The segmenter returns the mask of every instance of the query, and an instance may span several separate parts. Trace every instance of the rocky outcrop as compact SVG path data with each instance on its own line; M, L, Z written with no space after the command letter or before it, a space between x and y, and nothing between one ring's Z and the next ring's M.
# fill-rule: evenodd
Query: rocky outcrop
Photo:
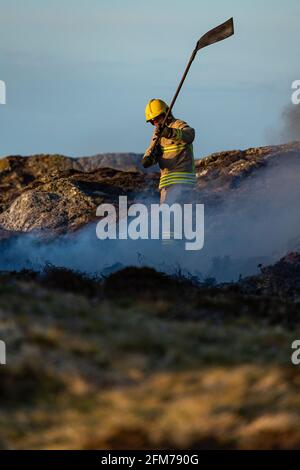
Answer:
M296 165L299 171L300 176L300 142L294 142L289 144L256 148L250 148L244 151L238 150L215 153L196 162L197 182L197 188L205 199L214 202L221 202L230 194L238 194L245 189L249 190L249 185L254 178L266 169L275 168L277 167L279 171L289 165Z
M56 234L60 234L75 230L92 221L96 218L96 209L99 204L106 202L117 204L119 195L127 195L130 202L137 196L157 199L157 177L137 172L127 172L106 168L86 172L74 169L72 160L65 157L45 157L9 157L3 161L0 176L0 206L2 211L0 215L0 226L4 239L9 232L22 232L41 231Z
M157 168L151 169L152 173L143 173L140 161L141 156L137 154L104 154L83 158L72 158L59 155L36 155L28 157L8 156L0 160L0 236L5 238L9 232L27 232L38 230L62 233L75 230L94 220L96 215L96 207L103 202L116 203L119 195L127 195L129 200L145 198L158 201L158 177ZM196 199L209 205L215 205L224 202L229 195L240 195L251 191L252 181L267 168L277 167L279 172L288 165L296 165L300 172L300 141L285 145L222 152L211 155L196 162L197 184Z
M88 223L93 216L95 211L95 205L92 199L78 190L75 186L66 181L61 181L61 186L57 192L38 190L30 190L24 191L0 217L3 229L23 232L27 232L35 230L45 231L49 230L54 231L59 230L60 232L70 230L83 224ZM59 190L64 187L68 192L67 199Z

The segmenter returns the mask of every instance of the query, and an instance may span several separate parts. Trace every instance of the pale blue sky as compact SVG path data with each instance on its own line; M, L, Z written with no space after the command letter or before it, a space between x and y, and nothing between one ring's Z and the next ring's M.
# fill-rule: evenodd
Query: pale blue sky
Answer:
M0 79L7 83L7 104L0 107L0 154L61 153L72 156L121 151L143 152L149 141L152 129L144 120L144 108L148 99L158 96L170 102L195 44L203 33L232 16L235 20L236 36L201 51L193 64L174 110L174 114L190 123L196 130L195 153L197 157L222 149L241 148L271 143L269 130L280 129L280 117L283 107L290 103L292 80L300 79L299 58L300 30L299 26L300 4L298 0L281 1L277 0L201 0L172 1L102 0L0 0Z

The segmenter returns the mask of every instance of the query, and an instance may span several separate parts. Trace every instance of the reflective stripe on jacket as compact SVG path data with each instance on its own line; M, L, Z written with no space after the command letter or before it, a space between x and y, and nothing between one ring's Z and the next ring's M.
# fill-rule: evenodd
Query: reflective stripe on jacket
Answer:
M158 158L157 162L159 165L161 173L159 189L174 184L185 184L194 185L196 181L195 167L194 162L193 147L192 143L195 137L195 132L193 128L189 127L187 123L178 119L174 119L168 123L168 127L174 128L177 130L177 134L175 138L169 139L162 137L160 140L157 150ZM143 158L145 158L150 155L156 136L156 128L153 133L152 139L149 147L146 151Z

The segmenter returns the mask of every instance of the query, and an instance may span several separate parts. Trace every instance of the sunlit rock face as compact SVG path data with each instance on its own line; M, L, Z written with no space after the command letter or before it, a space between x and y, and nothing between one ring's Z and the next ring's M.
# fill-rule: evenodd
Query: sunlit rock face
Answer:
M151 172L145 173L140 163L141 155L126 153L124 154L101 154L90 157L71 158L60 155L36 155L27 157L9 156L0 159L0 230L15 232L29 232L34 230L53 231L60 234L75 230L94 219L96 207L103 202L115 203L119 195L126 195L142 199L158 199L158 167L153 167ZM251 193L251 182L268 168L275 168L280 172L288 166L300 170L300 142L295 142L290 144L249 149L244 151L236 150L217 153L196 161L197 185L196 199L212 206L225 202L229 196Z

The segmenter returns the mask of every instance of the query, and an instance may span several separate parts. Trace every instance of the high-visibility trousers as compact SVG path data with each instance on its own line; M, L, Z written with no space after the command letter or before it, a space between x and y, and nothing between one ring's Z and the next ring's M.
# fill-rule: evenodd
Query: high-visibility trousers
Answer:
M166 187L163 187L160 191L160 204L166 204L170 206L176 203L181 205L188 204L192 204L194 201L194 188L186 184L174 184ZM170 226L170 232L165 232L161 233L163 245L173 244L174 241L179 241L184 239L176 236L176 225L173 220ZM183 236L184 231L182 226L180 233Z

